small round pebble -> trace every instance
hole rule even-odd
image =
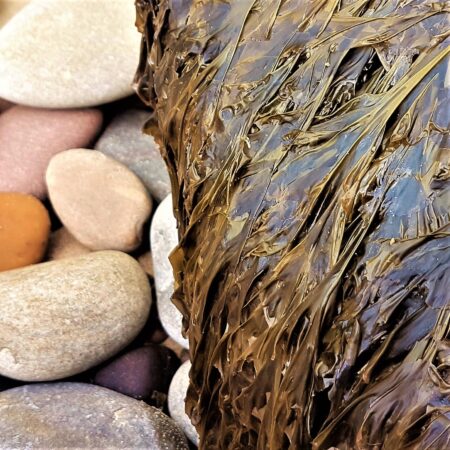
[[[62,227],[51,234],[47,255],[47,260],[57,260],[75,257],[90,253],[92,251],[76,240],[65,227]]]
[[[143,226],[151,213],[152,201],[141,181],[127,167],[98,151],[82,149],[74,149],[60,153],[52,158],[47,170],[46,179],[49,194],[53,207],[61,221],[68,230],[80,243],[93,250],[119,250],[127,252],[134,250],[141,242]]]
[[[173,420],[157,409],[137,400],[98,386],[81,383],[54,383],[27,385],[1,392],[0,395],[0,439],[2,448],[42,449],[72,448],[173,450],[188,450],[186,438]]]
[[[143,128],[146,122],[149,118],[149,112],[140,110],[128,110],[114,118],[114,119],[96,143],[95,149],[100,151],[123,163],[141,179],[148,189],[151,195],[158,201],[163,200],[171,191],[170,181],[166,165],[160,153],[159,147],[154,138],[150,135],[143,133]]]
[[[187,391],[189,384],[189,373],[191,366],[191,362],[187,361],[183,363],[175,374],[171,382],[169,390],[168,404],[170,416],[174,419],[188,437],[191,442],[198,446],[199,439],[197,431],[185,411],[185,400]]]
[[[45,172],[52,156],[62,151],[77,147],[85,147],[94,139],[102,124],[102,114],[99,110],[93,109],[68,111],[62,110],[49,110],[19,106],[15,106],[0,115],[0,191],[20,192],[34,195],[41,199],[46,197]]]
[[[181,335],[182,321],[182,315],[172,302],[171,299],[174,289],[174,279],[172,267],[168,258],[170,253],[174,249],[178,242],[178,237],[176,221],[173,215],[172,208],[172,199],[169,194],[160,204],[156,210],[152,220],[151,226],[150,237],[155,277],[155,283],[157,299],[157,308],[161,322],[168,335],[185,348],[188,348],[188,341]]]
[[[155,344],[148,344],[147,346],[138,348],[122,355],[97,372],[94,379],[95,383],[121,393],[138,399],[147,400],[152,400],[157,403],[163,394],[167,394],[171,379],[179,366],[180,362],[174,352],[162,346]]]
[[[4,271],[21,267],[40,262],[45,254],[51,226],[48,212],[42,203],[37,199],[30,195],[15,193],[6,193],[0,192],[0,271]]]
[[[34,0],[9,21],[0,31],[0,96],[16,103],[32,106],[51,108],[73,108],[104,104],[132,94],[132,82],[138,64],[141,37],[135,26],[136,11],[133,0],[118,0],[110,1],[100,0],[90,1]]]
[[[136,261],[129,255],[114,251],[104,251],[73,258],[43,263],[28,267],[0,273],[0,374],[12,378],[25,381],[47,381],[71,376],[83,372],[115,355],[136,337],[145,324],[151,305],[151,294],[147,276]]]

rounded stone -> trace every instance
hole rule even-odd
[[[75,257],[87,254],[92,251],[80,243],[71,235],[65,227],[62,227],[51,234],[48,248],[47,257],[48,260],[57,260]]]
[[[139,177],[146,186],[153,197],[159,201],[163,200],[171,191],[169,175],[164,161],[160,153],[159,147],[152,135],[144,134],[143,129],[150,116],[147,111],[137,110],[128,110],[114,118],[113,120],[96,143],[95,149],[100,151],[123,163]]]
[[[60,153],[52,158],[47,170],[46,179],[50,199],[56,213],[66,228],[80,243],[93,250],[112,250],[131,251],[138,247],[141,241],[143,226],[151,213],[152,201],[141,181],[127,167],[98,151],[82,149],[74,149]]]
[[[60,0],[34,0],[13,17],[0,31],[0,96],[16,103],[39,107],[60,108],[73,108],[104,104],[131,94],[134,74],[139,61],[140,36],[135,26],[135,9],[133,1],[125,0],[68,1]]]
[[[25,381],[40,381],[60,379],[80,373],[110,358],[131,342],[145,324],[151,304],[151,294],[147,276],[133,258],[121,252],[105,251],[68,259],[43,263],[28,267],[0,273],[0,374],[12,378]]]
[[[188,450],[187,442],[182,432],[173,420],[157,409],[137,400],[98,386],[80,383],[53,383],[28,385],[0,392],[0,432],[2,448],[39,448],[43,449],[70,448],[125,449],[172,450]]]
[[[180,427],[192,443],[198,446],[199,439],[197,430],[193,426],[189,417],[185,411],[185,401],[186,395],[189,385],[189,373],[191,366],[190,361],[185,361],[179,368],[172,379],[169,390],[168,403],[169,411],[170,415]]]
[[[0,193],[0,271],[8,270],[17,268],[40,262],[44,256],[46,249],[51,226],[48,212],[42,203],[33,196],[16,193]]]
[[[102,124],[102,114],[99,110],[93,109],[68,111],[39,109],[20,106],[15,106],[0,115],[0,191],[20,192],[34,195],[41,199],[46,197],[45,172],[52,156],[62,151],[77,147],[85,147],[94,139]]]
[[[165,347],[154,344],[149,344],[145,346],[135,349],[120,356],[98,371],[94,379],[95,383],[121,393],[135,398],[154,402],[162,405],[168,391],[171,379],[179,366],[180,362],[174,352]]]
[[[178,242],[177,224],[172,211],[172,199],[169,194],[160,204],[156,210],[152,220],[150,234],[151,248],[155,278],[155,283],[158,313],[163,326],[169,336],[185,348],[189,348],[187,339],[183,337],[181,332],[182,324],[182,315],[172,302],[171,298],[174,291],[174,278],[172,266],[168,258],[172,250],[174,249]]]

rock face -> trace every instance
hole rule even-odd
[[[40,107],[63,108],[83,107],[106,103],[131,94],[133,77],[138,63],[138,55],[140,46],[138,33],[134,25],[135,21],[134,2],[127,0],[116,0],[109,2],[102,0],[89,2],[89,7],[82,1],[35,0],[24,8],[4,26],[0,33],[0,96],[17,103]]]
[[[163,404],[170,385],[170,381],[180,364],[180,362],[174,352],[167,348],[156,344],[150,344],[133,350],[115,359],[102,369],[98,371],[94,379],[95,383],[113,390],[138,399],[149,400]]]
[[[91,109],[71,111],[51,110],[15,106],[0,115],[0,191],[17,192],[31,194],[41,198],[46,197],[45,172],[52,156],[62,151],[77,147],[87,146],[93,139],[100,129],[102,122],[102,114],[99,110]],[[2,67],[0,62],[0,73]]]
[[[70,258],[90,253],[92,251],[80,243],[71,235],[65,227],[62,227],[51,234],[47,256],[48,260],[56,260]]]
[[[15,193],[4,193],[0,192],[0,271],[12,269],[25,266],[36,263],[41,261],[45,253],[49,236],[50,228],[50,221],[48,213],[43,204],[33,196]]]
[[[123,163],[139,177],[146,186],[153,197],[159,201],[163,200],[170,192],[170,182],[165,163],[161,156],[159,147],[152,136],[143,133],[142,129],[149,118],[149,113],[141,110],[128,110],[115,118],[105,131],[97,142],[95,148],[100,151]]]
[[[0,316],[0,374],[12,378],[27,381],[53,380],[77,374],[111,357],[128,344],[139,333],[146,321],[151,303],[151,295],[147,277],[136,261],[124,253],[112,251],[104,251],[69,259],[44,263],[26,268],[0,273],[0,304],[2,312]]]
[[[180,367],[172,379],[169,390],[168,405],[170,415],[181,428],[190,440],[196,445],[198,445],[198,434],[189,417],[185,411],[185,400],[186,394],[189,384],[189,373],[191,366],[190,362],[186,360]]]
[[[174,280],[172,268],[168,256],[177,244],[178,240],[176,221],[172,212],[172,199],[170,195],[158,206],[152,220],[150,236],[152,253],[155,276],[155,283],[157,299],[157,308],[161,322],[168,335],[183,347],[188,348],[188,341],[181,335],[182,315],[171,301],[171,297],[174,290]]]
[[[122,449],[126,448],[156,450],[188,450],[187,442],[177,425],[168,417],[157,409],[133,399],[101,387],[80,383],[55,383],[30,385],[12,389],[0,393],[0,432],[2,448],[48,449],[53,448],[85,448]]]
[[[140,244],[143,224],[149,217],[152,206],[152,201],[140,180],[127,167],[97,151],[81,149],[73,149],[56,155],[51,161],[47,170],[46,179],[50,198],[57,214],[70,233],[81,243],[92,250],[104,250],[109,249],[125,251],[131,251]]]

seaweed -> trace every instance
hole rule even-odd
[[[199,431],[201,449],[450,449],[450,247],[449,52],[449,3],[444,1],[402,0],[137,0],[137,26],[143,35],[141,57],[134,84],[143,101],[154,108],[161,134],[162,152],[170,172],[175,216],[178,221],[180,244],[170,257],[177,282],[173,300],[182,313],[192,364],[186,410]]]

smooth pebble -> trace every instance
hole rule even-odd
[[[172,302],[171,299],[174,289],[174,278],[172,266],[168,258],[170,253],[174,249],[178,242],[178,237],[176,221],[173,215],[172,208],[172,199],[169,194],[160,204],[156,210],[152,220],[150,233],[151,247],[155,277],[155,282],[157,301],[157,308],[161,322],[168,335],[185,348],[189,348],[187,339],[183,337],[181,332],[182,324],[182,315]]]
[[[50,231],[50,220],[48,212],[42,203],[36,198],[30,195],[15,193],[8,193],[0,192],[0,271],[8,270],[17,268],[40,262],[44,256],[46,249]]]
[[[104,388],[89,383],[60,383],[27,385],[5,391],[0,394],[0,439],[2,448],[43,449],[72,448],[174,450],[188,450],[186,438],[174,421],[159,410],[142,402]]]
[[[169,390],[168,405],[170,415],[181,428],[192,443],[198,446],[199,439],[197,430],[193,426],[189,417],[185,411],[185,401],[186,395],[189,385],[189,373],[191,366],[190,362],[186,361],[179,368],[172,379]]]
[[[169,177],[165,163],[160,153],[159,147],[152,135],[143,134],[143,128],[146,122],[149,118],[149,112],[140,110],[128,110],[114,118],[114,119],[96,143],[95,149],[100,151],[123,163],[141,179],[148,189],[151,194],[157,201],[161,201],[169,194],[171,190]]]
[[[143,226],[151,213],[152,201],[141,181],[127,167],[98,151],[82,149],[72,149],[58,154],[51,160],[46,173],[46,180],[50,198],[55,211],[66,228],[80,243],[93,250],[119,250],[127,252],[135,249],[141,242]]]
[[[43,381],[59,379],[80,373],[110,358],[131,342],[144,326],[151,306],[151,294],[147,276],[136,261],[129,255],[114,251],[104,251],[73,258],[43,263],[28,267],[0,273],[0,374],[12,378],[25,381]]]
[[[87,254],[91,252],[91,250],[76,240],[65,227],[62,227],[51,234],[48,248],[47,257],[48,260],[57,260],[75,257]]]
[[[19,106],[15,106],[0,115],[0,191],[19,192],[34,195],[41,199],[46,197],[45,172],[52,157],[58,153],[76,147],[85,147],[94,139],[102,124],[102,114],[99,110],[91,109],[67,111],[42,109]]]
[[[34,0],[13,17],[0,31],[0,96],[16,103],[32,106],[51,108],[72,108],[98,105],[113,101],[131,94],[134,75],[139,59],[141,37],[135,26],[136,11],[132,0],[76,0]]]

